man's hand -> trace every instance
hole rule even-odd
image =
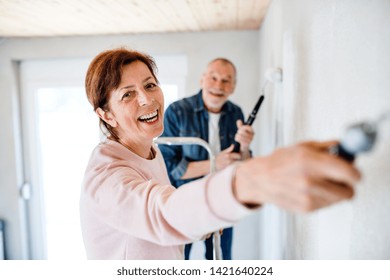
[[[234,145],[232,145],[230,146],[217,155],[215,160],[216,166],[217,171],[222,169],[226,167],[236,161],[241,160],[241,156],[240,153],[234,153],[232,152],[234,147]]]
[[[204,235],[202,239],[204,240],[210,238],[213,234],[214,232],[207,234],[205,236]],[[223,233],[223,229],[219,229],[219,233],[221,237]]]
[[[248,158],[249,156],[249,147],[254,137],[254,132],[253,128],[249,125],[244,125],[242,121],[241,120],[237,120],[236,125],[237,123],[238,130],[236,134],[234,139],[235,141],[240,143],[240,150],[243,155],[244,159]]]

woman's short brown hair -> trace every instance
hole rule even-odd
[[[93,107],[95,112],[98,107],[105,111],[109,110],[108,102],[112,92],[119,87],[121,80],[123,66],[130,64],[136,61],[142,61],[147,67],[158,84],[158,80],[156,76],[157,68],[155,61],[151,56],[137,51],[124,48],[119,48],[115,49],[109,50],[100,53],[91,62],[87,71],[85,82],[86,93],[89,101]],[[105,128],[112,137],[116,138],[116,135],[112,127],[101,119],[100,120],[100,126],[103,132],[106,134]]]

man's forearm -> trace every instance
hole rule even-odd
[[[191,162],[188,164],[186,172],[183,175],[181,179],[186,179],[197,178],[203,176],[204,176],[210,173],[210,161],[208,160],[202,160],[204,161]]]
[[[245,160],[250,158],[251,156],[249,148],[248,150],[242,151],[241,154],[242,160]]]

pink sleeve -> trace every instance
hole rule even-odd
[[[128,166],[128,161],[117,160],[108,164],[90,166],[86,173],[81,200],[81,206],[88,214],[84,216],[84,223],[94,223],[96,220],[118,231],[161,245],[175,245],[187,243],[194,240],[198,240],[206,234],[231,225],[252,212],[237,201],[232,192],[231,183],[234,172],[235,166],[231,166],[217,173],[182,186],[178,190],[170,185],[162,185],[153,179],[149,180],[145,179],[142,173]]]
[[[196,239],[207,233],[215,231],[221,228],[228,227],[235,223],[252,212],[237,201],[232,191],[231,182],[235,169],[235,165],[231,165],[222,171],[182,186],[170,196],[164,209],[167,220],[173,227],[178,229],[186,235]]]

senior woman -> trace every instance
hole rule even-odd
[[[162,155],[152,140],[163,132],[164,98],[156,74],[156,66],[151,56],[135,51],[122,48],[105,51],[96,56],[90,65],[86,77],[86,90],[88,99],[98,116],[107,136],[93,151],[85,173],[80,200],[80,213],[83,237],[88,259],[183,259],[183,245],[200,239],[208,233],[230,226],[251,213],[265,203],[273,203],[288,210],[303,212],[311,211],[353,197],[353,186],[360,178],[359,172],[350,164],[325,152],[331,143],[305,143],[277,150],[268,157],[251,159],[228,167],[216,173],[177,189],[170,185]]]

